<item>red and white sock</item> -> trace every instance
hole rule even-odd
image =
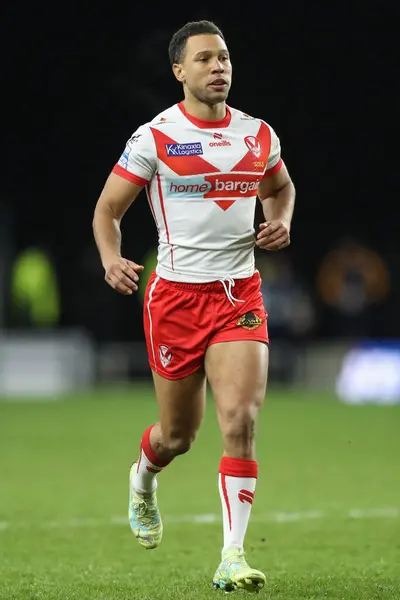
[[[142,437],[140,449],[140,453],[135,474],[133,478],[133,486],[136,491],[143,493],[150,493],[156,490],[157,484],[157,476],[170,461],[162,461],[150,445],[150,434],[151,430],[154,425],[153,425],[146,429]]]
[[[223,551],[230,547],[234,547],[243,549],[244,545],[244,540],[250,516],[258,474],[258,465],[257,461],[253,460],[234,458],[224,456],[221,460],[219,471],[219,488],[222,505],[224,542]]]

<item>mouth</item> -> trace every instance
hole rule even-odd
[[[210,86],[217,89],[217,88],[221,89],[227,86],[228,85],[226,80],[222,78],[218,78],[214,80],[208,85]]]

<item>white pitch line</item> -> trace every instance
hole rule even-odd
[[[355,519],[376,518],[383,518],[398,517],[400,513],[400,509],[395,507],[389,507],[387,508],[383,508],[361,509],[356,509],[350,510],[348,516]]]
[[[387,508],[352,509],[345,511],[330,511],[316,510],[293,512],[272,512],[259,515],[255,514],[252,518],[252,522],[263,523],[274,523],[278,524],[314,520],[331,520],[339,518],[349,518],[357,520],[368,519],[400,518],[400,507],[386,507]],[[44,529],[63,528],[92,528],[108,526],[128,526],[128,516],[113,516],[107,519],[97,518],[73,518],[62,520],[54,520],[38,522],[16,521],[0,521],[0,532],[13,528],[19,528],[36,527]],[[192,515],[169,515],[162,517],[165,522],[180,524],[210,524],[221,523],[221,514],[205,513]]]

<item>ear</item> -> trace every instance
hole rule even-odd
[[[180,83],[184,83],[185,81],[185,73],[183,68],[181,64],[174,64],[172,68],[173,70],[173,72],[176,78]]]

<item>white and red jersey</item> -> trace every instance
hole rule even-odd
[[[169,107],[150,122],[140,126],[127,142],[124,152],[112,172],[145,187],[159,236],[157,274],[167,280],[189,282],[206,282],[227,278],[239,279],[252,276],[255,270],[254,257],[254,226],[255,206],[259,182],[281,168],[280,143],[276,134],[267,123],[228,106],[225,118],[219,121],[204,121],[187,114],[182,103]]]

